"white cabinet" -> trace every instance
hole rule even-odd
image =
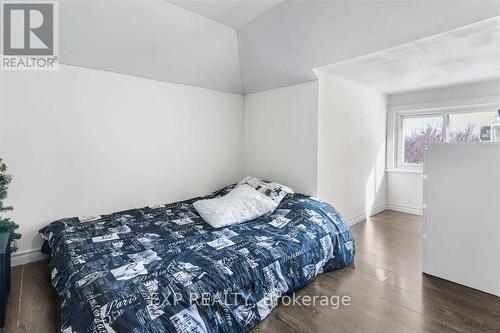
[[[423,272],[493,294],[500,296],[500,143],[469,143],[465,144],[441,143],[429,145],[425,154],[424,171],[424,213],[423,236]]]

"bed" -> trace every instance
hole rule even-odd
[[[274,212],[251,221],[218,229],[212,228],[199,217],[192,203],[200,198],[164,205],[152,206],[93,217],[67,218],[53,222],[39,231],[51,252],[50,264],[52,284],[62,299],[61,312],[61,332],[246,332],[263,320],[277,304],[280,296],[290,293],[304,286],[318,273],[339,269],[350,264],[354,258],[355,246],[352,234],[340,215],[330,204],[299,194],[288,194]],[[232,187],[227,187],[206,197],[211,198],[227,193]]]

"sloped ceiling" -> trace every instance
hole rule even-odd
[[[245,94],[316,79],[312,69],[396,46],[499,15],[500,1],[285,1],[255,19],[238,31],[238,35],[243,86]]]
[[[60,63],[75,65],[128,74],[141,77],[208,88],[227,92],[242,93],[236,31],[231,28],[162,0],[134,1],[112,1],[108,0],[92,1],[85,0],[77,1],[61,0],[59,6]]]
[[[500,17],[486,20],[385,50],[316,69],[320,76],[324,73],[332,75],[373,88],[388,94],[434,87],[454,85],[458,83],[462,83],[491,80],[500,77]]]
[[[285,0],[234,0],[230,1],[212,0],[209,1],[205,0],[167,0],[170,2],[192,11],[210,18],[216,21],[232,27],[235,29],[239,29],[253,19]]]
[[[313,69],[386,49],[500,15],[500,1],[376,1],[297,1],[257,0],[260,4],[227,4],[233,0],[203,1],[205,7],[214,9],[201,9],[201,1],[193,1],[191,11],[177,5],[188,0],[174,0],[177,4],[164,0],[127,1],[123,0],[59,0],[60,63],[118,72],[163,81],[197,86],[234,93],[250,93],[316,79]],[[238,31],[214,19],[236,27],[249,19]]]

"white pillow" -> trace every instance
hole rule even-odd
[[[255,177],[247,176],[238,183],[238,185],[246,184],[251,187],[270,198],[278,204],[283,200],[288,193],[294,194],[294,191],[290,188],[281,184],[256,178]]]
[[[224,196],[212,199],[207,199],[199,200],[193,203],[194,207],[203,219],[214,228],[218,228],[232,224],[236,224],[252,220],[273,211],[277,207],[277,203],[263,194],[249,186],[244,184],[236,187]]]

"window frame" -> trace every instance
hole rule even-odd
[[[443,129],[442,127],[443,138],[442,142],[449,143],[450,137],[450,115],[455,114],[480,113],[483,112],[494,112],[498,109],[498,104],[479,105],[473,105],[456,107],[422,110],[395,111],[395,115],[394,156],[394,165],[396,170],[406,171],[421,172],[423,167],[423,164],[411,163],[405,163],[403,150],[404,146],[403,125],[404,119],[431,117],[442,117]]]

